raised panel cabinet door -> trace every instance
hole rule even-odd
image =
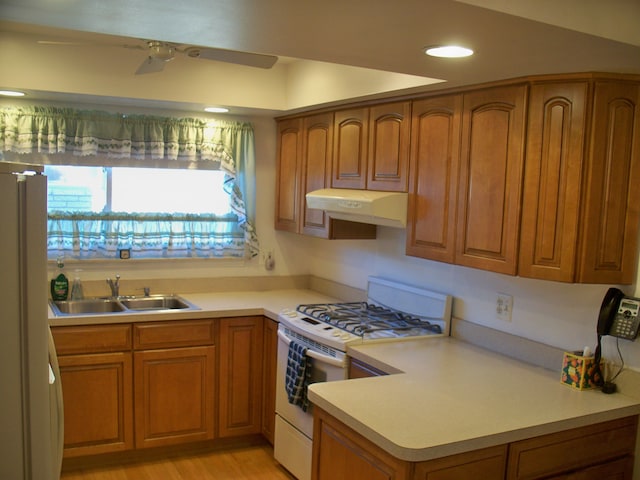
[[[219,437],[228,437],[260,433],[262,428],[262,390],[263,372],[262,363],[263,341],[263,317],[237,317],[220,320],[219,341]]]
[[[522,219],[518,275],[525,277],[568,282],[574,282],[579,242],[578,230],[581,207],[580,200],[587,106],[588,82],[569,83],[534,84],[530,89],[526,159],[524,182]]]
[[[343,110],[335,112],[334,121],[333,163],[331,187],[338,188],[366,189],[367,163],[368,129],[369,110],[365,108],[356,108],[358,109]]]
[[[409,155],[411,128],[411,101],[379,105],[371,107],[369,111],[368,158],[367,162],[368,176],[366,188],[370,190],[395,191],[404,192],[408,191]]]
[[[136,448],[142,448],[171,445],[203,440],[214,439],[214,382],[215,346],[200,346],[159,350],[146,350],[134,352]]]
[[[406,253],[410,255],[450,263],[454,263],[455,249],[456,209],[459,168],[459,153],[461,122],[462,95],[452,95],[415,101],[412,108],[412,132],[407,237]]]
[[[276,386],[277,352],[277,334],[278,322],[265,317],[264,320],[263,343],[263,388],[262,411],[262,433],[269,442],[273,445],[275,428],[275,408]]]
[[[579,282],[586,283],[630,284],[635,281],[638,246],[638,230],[640,211],[640,125],[639,87],[637,83],[630,83],[599,81],[595,85],[592,128],[589,148],[582,236],[587,239],[583,246],[579,272]]]
[[[555,477],[551,480],[557,480],[561,479],[566,480],[632,480],[633,476],[633,472],[634,460],[632,456],[628,456],[620,459],[568,474],[564,476]]]
[[[409,474],[411,467],[409,463],[395,458],[343,424],[316,407],[314,411],[314,429],[312,471],[311,480],[334,480],[338,479],[361,480],[409,480]]]
[[[300,167],[302,159],[302,119],[296,118],[278,122],[276,159],[277,163],[276,178],[275,229],[298,233],[300,220]]]
[[[413,480],[447,480],[470,479],[495,480],[504,480],[507,460],[507,444],[450,456],[434,460],[416,463]]]
[[[302,174],[303,194],[301,198],[302,210],[302,234],[328,238],[328,217],[323,210],[307,208],[304,195],[312,191],[324,188],[329,185],[333,148],[333,113],[326,113],[303,118],[303,157]]]
[[[461,154],[455,262],[458,264],[512,275],[516,273],[517,263],[522,187],[522,174],[524,159],[526,85],[495,87],[464,94],[463,109]]]
[[[64,450],[63,454],[65,458],[130,450],[134,448],[133,412],[132,357],[130,352],[62,356],[58,357],[64,402]]]

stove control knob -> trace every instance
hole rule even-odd
[[[346,340],[348,340],[350,337],[349,333],[345,333],[341,335],[341,339]]]
[[[341,332],[337,330],[335,330],[332,332],[332,336],[336,337],[340,337],[341,336]]]

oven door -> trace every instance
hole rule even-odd
[[[311,475],[311,466],[313,427],[312,405],[305,413],[300,407],[289,403],[285,387],[285,381],[289,344],[293,340],[307,347],[307,355],[312,358],[312,368],[311,383],[320,382],[342,380],[347,378],[346,357],[345,353],[321,346],[290,329],[281,323],[278,330],[278,340],[276,388],[276,423],[274,445],[274,455],[277,461],[300,480],[309,480]],[[320,351],[325,349],[330,355]]]

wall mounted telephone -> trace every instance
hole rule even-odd
[[[616,288],[610,288],[604,298],[602,303],[598,320],[597,330],[598,336],[609,335],[629,340],[635,340],[638,335],[640,327],[640,299],[631,297],[626,297],[623,292]]]

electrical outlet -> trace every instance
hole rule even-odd
[[[496,300],[496,319],[504,321],[509,322],[511,321],[513,302],[513,296],[501,293],[497,293]]]

